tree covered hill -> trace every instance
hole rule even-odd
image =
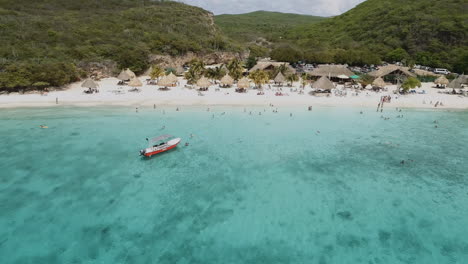
[[[242,42],[250,42],[255,41],[259,38],[263,38],[269,41],[279,41],[284,33],[299,25],[304,26],[310,25],[324,20],[324,17],[274,12],[262,11],[258,11],[245,14],[223,15],[219,15],[215,17],[215,22],[226,35],[235,40]]]
[[[409,63],[417,63],[435,67],[444,67],[461,72],[467,72],[468,54],[468,2],[464,0],[446,0],[442,1],[430,0],[367,0],[353,9],[341,15],[313,25],[301,25],[289,31],[285,36],[286,41],[306,51],[312,59],[328,61],[343,61],[352,62],[357,52],[361,52],[368,55],[375,54],[381,59],[398,61],[403,60]]]
[[[190,51],[200,53],[235,49],[220,32],[214,23],[212,14],[200,8],[170,1],[130,0],[16,0],[0,0],[0,39],[2,44],[0,48],[0,87],[13,89],[35,86],[59,86],[77,79],[80,72],[76,65],[81,62],[97,62],[109,60],[117,63],[119,68],[128,67],[137,72],[143,72],[148,66],[148,54],[160,54],[179,55]]]

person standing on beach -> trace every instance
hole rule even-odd
[[[58,104],[58,97],[56,97],[56,104]]]

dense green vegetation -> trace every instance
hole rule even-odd
[[[435,67],[442,67],[461,72],[468,72],[468,43],[467,39],[468,29],[468,3],[464,0],[447,0],[443,1],[425,0],[368,0],[353,9],[341,15],[311,26],[306,25],[297,27],[284,36],[290,43],[305,50],[304,57],[317,60],[341,62],[345,61],[352,64],[357,64],[365,62],[375,55],[384,60],[390,61],[403,61],[409,64],[415,63]],[[370,57],[360,63],[355,53]]]
[[[237,48],[230,45],[213,23],[212,15],[203,9],[175,2],[165,1],[133,0],[20,0],[0,0],[0,37],[2,45],[0,47],[0,88],[14,90],[48,85],[59,86],[77,79],[82,73],[76,65],[82,62],[98,62],[109,60],[117,62],[119,68],[129,67],[138,74],[148,68],[148,58],[150,54],[162,54],[179,55],[187,52],[206,53],[222,50],[232,50]]]
[[[261,38],[272,42],[276,42],[280,41],[284,34],[295,27],[298,26],[310,25],[324,20],[326,18],[313,16],[263,11],[257,11],[252,13],[231,15],[219,15],[215,17],[216,23],[223,32],[229,37],[242,43],[249,42],[254,42]]]

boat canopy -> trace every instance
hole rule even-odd
[[[161,142],[174,137],[175,136],[169,135],[161,135],[161,136],[150,139],[148,139],[148,141],[150,145],[151,146],[155,144],[156,143],[161,143]]]

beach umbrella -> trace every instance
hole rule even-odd
[[[128,79],[135,78],[136,78],[136,74],[128,68],[124,71],[131,77]]]
[[[238,81],[237,86],[240,89],[246,89],[250,88],[250,82],[248,78],[244,77]]]
[[[384,88],[386,85],[385,81],[380,77],[376,79],[375,79],[372,84],[373,86],[381,88]]]
[[[120,80],[125,81],[127,81],[131,79],[131,76],[124,70],[122,70],[120,74],[119,74],[117,78]]]
[[[444,76],[441,76],[435,80],[434,83],[440,85],[448,85],[450,83],[448,79]]]
[[[234,82],[234,79],[228,74],[227,74],[220,80],[221,84],[222,84],[226,86],[232,86]]]
[[[138,87],[144,86],[143,85],[143,84],[139,79],[135,77],[136,78],[132,78],[128,84],[128,86],[135,87],[133,88]]]
[[[92,89],[94,89],[98,88],[99,85],[91,79],[90,78],[86,79],[82,84],[81,87]]]
[[[171,84],[176,84],[178,82],[178,78],[171,72],[168,76],[167,74],[167,77],[170,83],[171,81]]]
[[[165,76],[158,81],[158,85],[163,87],[167,87],[171,85],[172,85],[172,83],[168,77],[169,76]]]
[[[211,86],[211,82],[205,77],[204,76],[197,81],[197,86],[199,86],[201,88],[207,88]]]
[[[337,77],[340,79],[348,79],[350,78],[346,75],[338,75]]]
[[[285,82],[286,80],[284,76],[280,71],[275,78],[275,80],[274,78],[275,83],[279,83],[281,84]]]
[[[317,89],[327,90],[331,90],[335,88],[334,84],[326,77],[324,76],[317,81],[312,84],[312,88]]]

